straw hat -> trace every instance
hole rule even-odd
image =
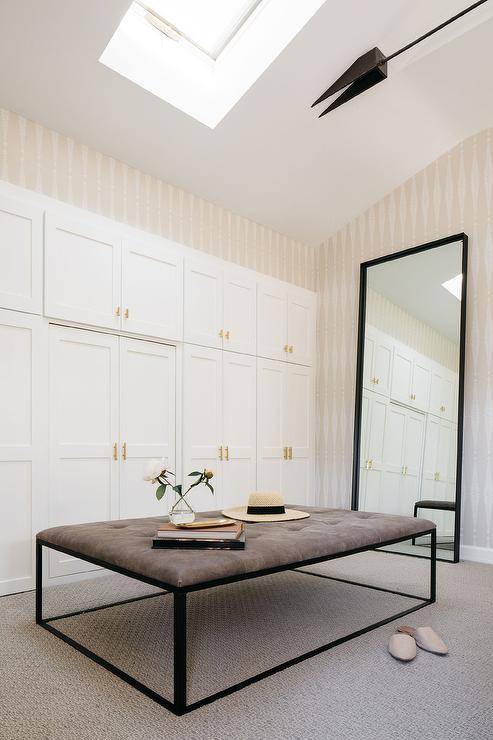
[[[248,522],[277,522],[302,519],[307,518],[311,515],[307,512],[285,508],[283,498],[279,492],[254,492],[249,495],[248,506],[242,506],[222,511],[222,514],[227,517]]]

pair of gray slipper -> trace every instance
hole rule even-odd
[[[399,626],[397,631],[390,639],[388,649],[391,655],[395,658],[406,663],[416,658],[417,646],[429,652],[440,655],[446,655],[448,652],[448,648],[440,637],[432,628],[427,626],[415,628],[406,626]]]

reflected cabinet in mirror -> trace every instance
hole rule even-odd
[[[466,288],[467,274],[467,236],[460,234],[361,264],[361,269],[352,508],[365,511],[420,517],[431,520],[437,524],[437,554],[440,559],[458,562],[459,556],[460,510]],[[430,555],[430,536],[386,548],[402,553],[426,557]]]

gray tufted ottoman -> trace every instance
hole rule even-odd
[[[183,714],[350,639],[434,602],[436,589],[436,525],[427,520],[358,511],[304,507],[298,507],[310,512],[310,518],[295,521],[246,524],[246,549],[242,551],[212,550],[156,550],[150,548],[158,526],[165,518],[144,518],[62,526],[44,530],[37,535],[36,622],[41,625],[176,714]],[[396,543],[424,534],[431,534],[430,596],[426,598],[390,591],[413,599],[419,602],[404,611],[310,651],[192,704],[186,703],[186,595],[190,592],[297,568]],[[61,632],[50,623],[55,617],[42,618],[42,561],[43,547],[51,548],[171,592],[174,600],[174,701],[169,701]],[[219,512],[207,512],[204,516],[219,515]]]

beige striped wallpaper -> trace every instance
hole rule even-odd
[[[463,231],[469,235],[467,346],[466,352],[463,494],[463,543],[470,546],[493,548],[493,187],[493,129],[488,129],[466,140],[407,181],[320,246],[317,255],[317,288],[319,295],[317,377],[317,477],[317,487],[321,504],[347,506],[350,500],[354,405],[359,266],[361,262],[411,246]]]
[[[255,270],[311,289],[314,279],[314,248],[263,226],[140,171],[8,110],[0,109],[0,178],[127,224],[165,237]]]

